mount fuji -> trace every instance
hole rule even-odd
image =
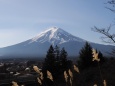
[[[63,46],[68,53],[68,56],[74,57],[79,55],[79,52],[82,47],[83,47],[86,42],[87,41],[78,37],[74,36],[60,28],[54,27],[53,27],[39,34],[35,37],[24,42],[14,45],[2,48],[0,48],[0,56],[1,58],[8,57],[31,57],[29,58],[34,57],[45,57],[46,54],[48,49],[50,46],[51,45],[56,46],[54,45],[58,45],[61,49]],[[105,55],[107,55],[107,52],[110,52],[113,47],[115,48],[115,46],[107,45],[98,44],[90,42],[89,42],[93,48],[95,48],[100,51]]]

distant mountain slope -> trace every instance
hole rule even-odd
[[[56,45],[60,46],[60,48],[65,47],[65,48],[67,51],[69,56],[77,56],[80,50],[84,45],[86,41],[87,40],[82,39],[78,37],[76,37],[61,29],[56,27],[53,27],[41,33],[35,37],[24,42],[14,45],[3,48],[0,49],[0,57],[44,57],[46,54],[48,49],[51,44],[55,46]],[[105,45],[104,45],[93,43],[90,42],[91,46],[99,50],[104,54],[106,55],[108,51],[109,53],[114,46],[115,48],[115,46]]]

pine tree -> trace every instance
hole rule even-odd
[[[61,69],[60,68],[60,50],[58,46],[56,45],[54,49],[55,61],[55,67],[54,71],[55,69],[55,73],[54,77],[57,78],[59,74]]]
[[[64,48],[63,47],[60,53],[60,61],[61,67],[63,70],[67,69],[67,55],[68,55]]]
[[[65,47],[63,47],[60,54],[60,59],[62,62],[66,62],[67,60],[67,53],[64,48]]]
[[[55,60],[54,49],[52,45],[51,45],[48,51],[46,56],[45,61],[47,64],[47,65],[52,66],[54,65]]]
[[[59,47],[56,45],[54,49],[54,53],[55,55],[56,61],[59,61],[60,53]]]
[[[84,46],[79,53],[79,56],[78,65],[80,69],[84,69],[92,66],[93,62],[92,64],[92,57],[93,59],[92,54],[92,48],[88,42],[86,42]]]
[[[105,62],[105,58],[101,52],[102,51],[99,51],[98,56],[100,59],[100,63],[101,63]]]
[[[42,69],[44,73],[45,71],[45,75],[47,70],[49,70],[52,74],[54,72],[55,66],[55,58],[54,49],[52,45],[51,45],[48,51],[47,50],[47,54],[45,60],[43,64],[43,68]]]
[[[58,75],[63,75],[64,70],[68,70],[66,69],[69,68],[71,65],[72,64],[70,60],[69,62],[67,59],[67,55],[68,55],[65,49],[63,47],[61,51],[60,50],[58,46],[56,45],[54,49],[52,45],[51,45],[47,52],[47,54],[45,60],[43,64],[42,71],[44,75],[44,77],[47,77],[46,71],[48,70],[49,71],[52,73],[54,79],[58,79],[60,76]]]

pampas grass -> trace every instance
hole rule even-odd
[[[50,71],[47,70],[47,78],[48,78],[52,81],[53,81],[53,77]]]
[[[106,80],[104,80],[103,83],[104,86],[107,86]]]
[[[41,86],[42,84],[42,80],[44,79],[43,74],[37,66],[33,66],[33,69],[41,76],[37,77],[38,84],[39,83]]]
[[[77,73],[80,73],[78,67],[75,65],[73,65],[74,69]]]
[[[67,72],[65,70],[64,73],[64,78],[66,82],[66,86],[72,86],[73,84],[73,73],[70,68]],[[73,69],[75,72],[80,73],[78,67],[75,65],[73,65]]]
[[[25,85],[20,85],[23,86]]]
[[[71,79],[73,80],[73,74],[71,70],[69,68],[68,72]]]
[[[33,66],[34,71],[35,71],[39,74],[40,74],[40,70],[37,66]]]
[[[43,78],[43,74],[44,73],[40,72],[40,79],[43,80],[44,76]]]
[[[67,72],[65,70],[64,72],[64,76],[66,83],[68,79],[68,77]]]
[[[107,86],[106,80],[103,80],[103,86]],[[92,85],[95,86],[97,86],[97,84]]]
[[[97,84],[92,85],[95,86],[97,86]]]
[[[73,74],[71,70],[69,68],[68,72],[70,77],[70,85],[72,86],[73,76]]]
[[[70,77],[70,85],[72,86],[72,79]]]
[[[37,79],[39,84],[42,85],[42,82],[39,77]]]
[[[98,63],[98,67],[100,72],[100,76],[102,80],[104,86],[107,86],[106,81],[107,80],[103,80],[103,79],[100,66],[99,64],[100,58],[99,60],[98,54],[95,49],[92,49],[93,58],[92,61],[97,61]]]
[[[101,60],[98,58],[98,54],[95,49],[92,49],[93,58],[92,61],[96,61],[95,60],[99,62]]]
[[[12,81],[12,86],[20,86],[16,83],[18,82]]]

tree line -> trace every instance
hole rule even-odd
[[[57,45],[54,47],[51,45],[47,52],[47,53],[46,57],[44,61],[42,70],[44,74],[44,77],[48,78],[46,76],[46,71],[49,70],[52,74],[54,77],[54,79],[56,79],[60,76],[58,75],[63,75],[63,73],[65,70],[72,69],[73,67],[72,61],[67,59],[68,54],[66,50],[64,49],[66,48],[62,48],[60,51],[60,49]],[[88,67],[93,67],[97,66],[97,61],[92,61],[93,56],[92,51],[93,48],[91,46],[87,41],[80,51],[79,54],[78,61],[77,59],[76,64],[79,68],[81,72],[82,71],[85,69],[90,68]],[[101,64],[106,61],[105,60],[105,59],[102,53],[101,52],[96,50],[96,51],[98,54],[98,56],[100,60],[100,64]]]

